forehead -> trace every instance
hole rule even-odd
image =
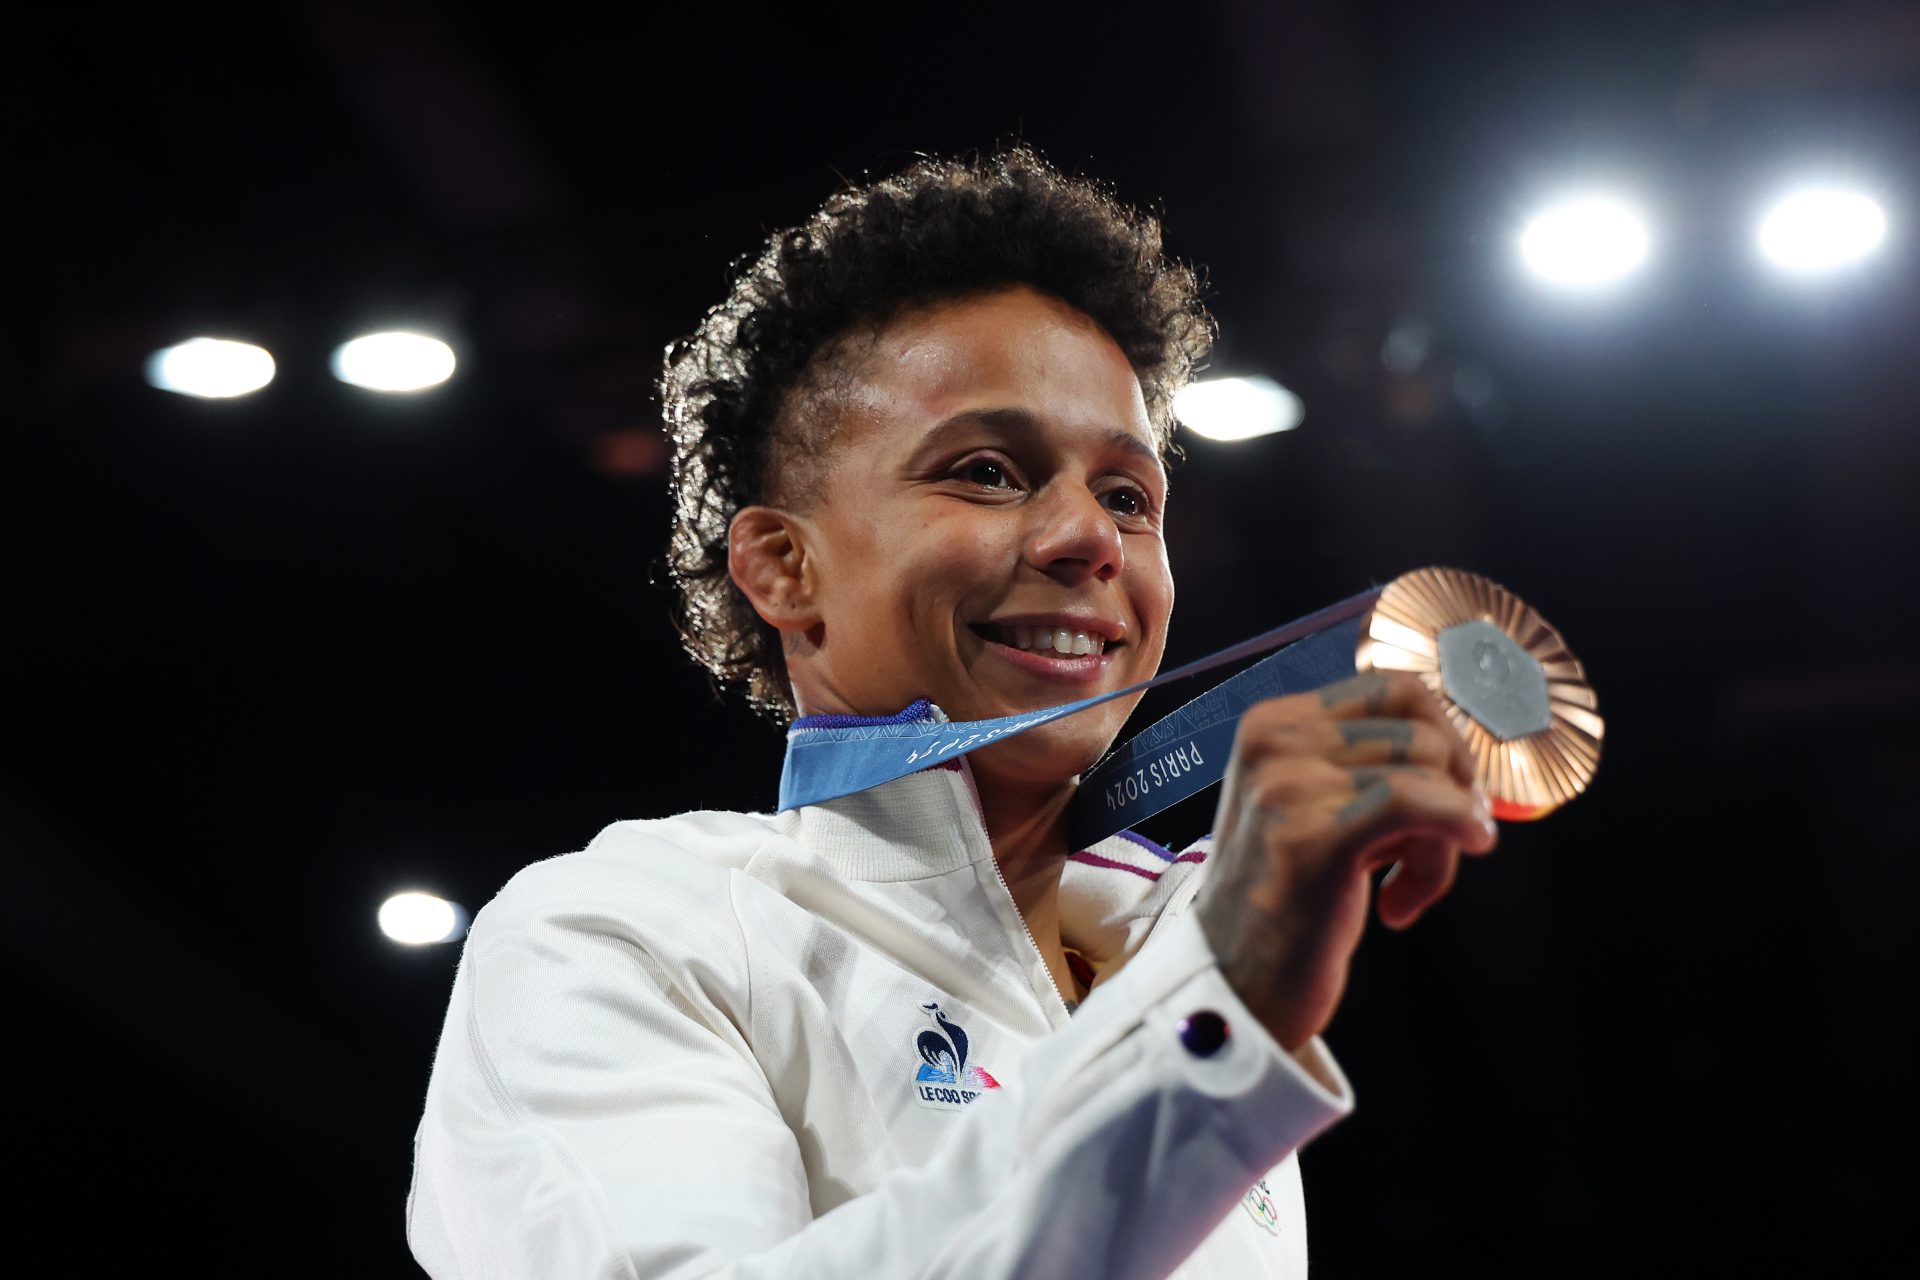
[[[952,416],[974,410],[1017,408],[1045,426],[1133,434],[1157,453],[1156,441],[1137,376],[1122,350],[1094,320],[1067,303],[1026,286],[1012,287],[916,307],[900,314],[852,350],[840,388],[851,419],[886,428],[888,437],[915,436]]]

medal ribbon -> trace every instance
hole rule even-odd
[[[778,805],[781,811],[827,801],[866,790],[1106,702],[1201,673],[1250,656],[1279,650],[1142,730],[1083,776],[1069,824],[1074,848],[1085,848],[1221,780],[1239,718],[1256,701],[1308,690],[1354,674],[1361,618],[1382,594],[1376,588],[1132,686],[1042,710],[980,721],[805,726],[790,729]]]

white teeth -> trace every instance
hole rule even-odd
[[[1058,653],[1064,656],[1098,655],[1104,652],[1107,643],[1103,638],[1085,632],[1016,624],[1005,626],[1006,641],[1020,650]]]

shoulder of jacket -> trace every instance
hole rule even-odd
[[[474,918],[469,945],[555,928],[637,941],[651,949],[704,939],[710,948],[716,926],[734,930],[730,880],[765,845],[783,838],[776,819],[765,815],[698,811],[665,819],[620,821],[605,828],[582,849],[534,862],[514,875]]]
[[[618,821],[604,828],[578,854],[561,857],[596,857],[617,862],[632,862],[650,869],[659,862],[670,860],[691,860],[722,868],[743,868],[768,842],[782,839],[784,831],[782,816],[721,811],[695,811],[666,818]]]

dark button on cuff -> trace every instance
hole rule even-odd
[[[1229,1035],[1229,1025],[1222,1016],[1211,1010],[1200,1010],[1181,1020],[1176,1029],[1183,1047],[1196,1057],[1210,1057],[1226,1043]]]

